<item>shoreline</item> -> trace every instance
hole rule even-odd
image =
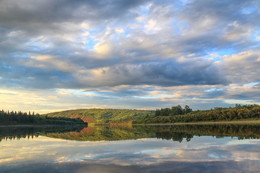
[[[180,124],[186,124],[184,125],[189,124],[249,124],[258,123],[256,124],[260,123],[260,120],[251,120],[247,121],[227,121],[213,122],[196,122],[182,123],[172,123],[174,124],[178,124],[182,125]]]
[[[144,125],[192,125],[196,124],[200,125],[207,124],[260,124],[260,120],[245,120],[241,121],[225,121],[207,122],[189,122],[183,123],[185,122],[168,123],[161,123],[143,124],[132,124],[133,126]],[[7,127],[54,127],[71,126],[77,126],[80,124],[67,125],[49,124],[15,124],[11,125],[0,125],[0,128]],[[105,125],[110,125],[108,124],[103,124],[100,126]],[[100,125],[99,123],[98,125]],[[87,125],[86,126],[87,128]]]
[[[74,125],[76,124],[72,125],[64,125],[50,124],[16,124],[14,125],[0,125],[0,129],[2,127],[55,127],[70,126],[77,126],[80,124]]]
[[[206,124],[260,124],[260,120],[247,120],[249,121],[243,120],[245,121],[226,121],[210,122],[195,122],[179,123],[180,122],[172,123],[161,123],[145,124],[132,124],[135,125],[191,125],[196,124],[200,125],[201,123],[201,125]]]

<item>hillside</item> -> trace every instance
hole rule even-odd
[[[164,123],[172,123],[181,122],[185,123],[192,122],[213,122],[224,121],[255,120],[259,120],[260,118],[260,106],[256,105],[236,105],[236,107],[230,108],[217,108],[209,110],[203,110],[191,111],[193,110],[186,111],[180,106],[175,106],[171,108],[166,108],[158,110],[155,111],[155,114],[151,114],[142,118],[137,119],[132,123],[139,124],[143,124]]]
[[[81,118],[83,121],[91,123],[103,123],[122,122],[127,122],[140,118],[144,117],[148,114],[154,113],[152,112],[154,111],[142,110],[141,110],[121,109],[80,109],[76,110],[70,110],[59,112],[50,113],[46,114],[48,117],[58,117],[77,118]]]

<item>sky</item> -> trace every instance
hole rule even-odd
[[[0,0],[0,109],[9,110],[34,111],[40,113],[44,113],[70,109],[87,108],[155,109],[177,105],[189,105],[194,109],[208,109],[216,107],[228,107],[237,104],[260,104],[260,0],[254,0],[163,0],[72,0]]]

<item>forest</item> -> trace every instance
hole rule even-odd
[[[86,125],[86,123],[82,120],[80,118],[76,118],[72,119],[73,118],[57,117],[50,117],[37,114],[28,112],[30,113],[28,113],[19,111],[20,112],[12,111],[11,112],[2,110],[1,112],[0,110],[0,125],[17,125],[24,124],[28,125],[33,124],[46,124],[65,125],[76,125],[74,124],[82,125]]]
[[[148,114],[145,116],[140,118],[133,121],[133,123],[137,124],[141,124],[166,123],[187,122],[218,121],[232,121],[236,120],[253,119],[259,119],[260,117],[260,106],[256,105],[236,105],[235,107],[231,108],[219,108],[219,107],[209,110],[200,110],[192,111],[192,109],[188,106],[186,105],[183,109],[179,104],[178,106],[174,106],[171,108],[165,108],[159,109],[155,111],[155,114]]]

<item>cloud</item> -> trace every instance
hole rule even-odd
[[[225,83],[225,79],[223,79],[216,68],[214,72],[214,65],[209,63],[191,64],[193,63],[180,63],[171,61],[161,63],[159,62],[153,63],[149,63],[133,65],[123,64],[111,67],[107,69],[99,69],[99,74],[93,76],[99,81],[102,81],[102,85],[105,86],[127,85],[143,85],[141,84],[156,85],[167,86],[184,85],[199,84],[203,85],[208,84],[208,85],[219,84]],[[95,85],[95,81],[92,81],[92,84]]]
[[[132,94],[137,98],[132,98],[133,105],[137,105],[143,102],[143,107],[152,106],[152,101],[145,106],[144,99],[160,99],[151,97],[145,86],[152,87],[154,92],[161,92],[160,86],[168,91],[161,95],[160,105],[166,105],[167,101],[174,103],[182,102],[182,99],[187,99],[186,102],[191,102],[190,98],[199,99],[200,105],[209,102],[229,106],[225,100],[247,100],[253,103],[258,101],[257,88],[246,92],[246,84],[260,81],[259,77],[259,40],[260,24],[258,20],[260,16],[260,3],[256,0],[247,1],[241,0],[218,1],[198,0],[185,1],[181,0],[176,1],[132,0],[122,1],[112,0],[104,2],[91,0],[87,1],[81,0],[74,1],[64,0],[53,1],[27,0],[13,1],[1,0],[0,8],[0,88],[12,88],[13,92],[20,89],[37,89],[42,90],[69,89],[98,90],[99,94],[94,100],[101,105],[107,105],[101,98],[124,96]],[[232,86],[242,86],[243,93],[236,90]],[[127,91],[117,89],[126,85],[130,87]],[[104,87],[108,91],[104,94]],[[171,87],[175,88],[172,94]]]
[[[246,51],[231,55],[232,56],[224,56],[223,59],[224,61],[220,64],[224,69],[227,73],[227,77],[232,81],[235,83],[244,83],[255,82],[260,81],[259,75],[260,71],[258,67],[260,64],[260,51],[258,50],[249,50],[251,51]]]
[[[90,19],[94,20],[110,18],[117,17],[121,14],[123,14],[128,10],[132,8],[145,2],[146,1],[133,0],[129,0],[121,2],[120,1],[112,0],[105,3],[92,0],[85,1],[83,0],[74,1],[72,2],[68,0],[52,1],[51,0],[43,1],[23,0],[19,2],[3,0],[1,3],[1,23],[12,23],[17,22],[21,23],[26,22],[45,23],[51,21],[59,22],[76,19],[77,20]]]
[[[98,55],[98,57],[102,57],[101,58],[109,55],[111,50],[110,46],[108,45],[110,44],[104,43],[100,42],[102,43],[97,43],[94,48],[96,52]]]

